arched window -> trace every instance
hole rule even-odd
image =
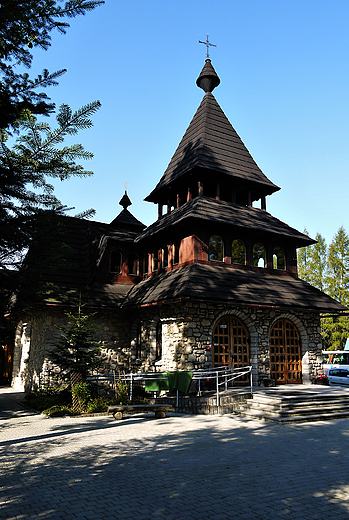
[[[253,247],[253,266],[256,267],[260,267],[265,268],[266,266],[266,251],[264,247],[261,243],[256,243]]]
[[[157,249],[153,251],[153,264],[152,268],[153,272],[158,270],[159,266],[159,249],[158,251]]]
[[[138,255],[135,253],[130,253],[128,257],[128,274],[131,275],[138,275],[139,273],[139,262]]]
[[[156,360],[160,360],[162,356],[162,323],[160,320],[157,325],[156,332]]]
[[[276,269],[281,270],[285,270],[286,268],[286,262],[284,249],[278,246],[273,249],[273,268]]]
[[[214,261],[218,261],[222,262],[224,258],[224,245],[223,241],[221,237],[217,235],[212,235],[209,240],[209,260]]]
[[[110,267],[110,272],[120,274],[122,269],[122,255],[120,251],[116,250],[115,250],[111,252]]]
[[[232,263],[244,265],[246,264],[246,250],[244,242],[241,240],[237,239],[232,242],[232,248],[231,259]]]
[[[168,267],[168,248],[165,244],[162,250],[162,267],[164,268]]]
[[[179,243],[177,242],[176,241],[173,245],[173,263],[174,265],[179,263]]]

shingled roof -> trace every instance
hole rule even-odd
[[[183,137],[166,170],[156,187],[144,200],[152,202],[158,202],[159,192],[164,188],[180,177],[197,167],[221,173],[241,181],[250,183],[253,189],[261,188],[266,196],[280,189],[265,176],[252,157],[246,147],[220,107],[212,93],[207,92]]]
[[[52,249],[58,253],[56,254],[61,256],[61,261],[54,266],[51,270],[48,269],[43,272],[41,276],[42,281],[67,287],[81,288],[93,282],[96,272],[109,240],[113,240],[119,242],[133,242],[140,229],[136,230],[116,228],[109,224],[70,217],[62,217],[59,222],[56,228],[52,230],[50,240]]]
[[[134,229],[134,230],[139,232],[145,228],[145,225],[133,216],[132,213],[125,208],[117,215],[110,224],[111,226],[125,228],[129,228]]]
[[[167,230],[171,226],[178,226],[187,221],[195,219],[205,222],[214,222],[221,225],[227,225],[241,229],[258,231],[259,233],[274,234],[285,237],[294,241],[297,247],[301,247],[315,243],[313,239],[295,229],[263,210],[257,208],[253,208],[210,198],[205,196],[193,199],[182,206],[163,216],[148,227],[136,237],[137,242]]]
[[[344,312],[346,308],[322,292],[300,279],[265,272],[247,271],[223,265],[219,267],[205,264],[192,264],[174,270],[165,272],[158,276],[151,277],[134,286],[126,297],[123,307],[138,306],[189,299],[214,302],[222,302],[236,305],[274,307],[289,309],[309,310],[316,312]]]

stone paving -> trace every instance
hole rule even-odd
[[[119,422],[108,416],[50,419],[14,406],[12,411],[4,399],[0,411],[0,446],[1,454],[0,477],[0,518],[5,520],[24,519],[148,520],[237,519],[249,520],[290,519],[295,520],[326,519],[349,520],[349,419],[286,426],[256,421],[245,421],[232,415],[218,416],[193,416],[173,414],[164,419],[156,419],[151,415],[130,416]],[[11,391],[0,389],[0,398],[11,397]]]

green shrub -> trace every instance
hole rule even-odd
[[[130,404],[129,393],[129,385],[126,383],[124,383],[120,380],[118,380],[116,384],[116,400],[115,404],[122,405],[126,405]]]
[[[56,405],[42,411],[42,414],[48,415],[50,417],[60,417],[68,415],[73,415],[73,412],[68,408],[64,406]]]
[[[85,411],[89,402],[91,398],[91,395],[88,383],[86,382],[80,382],[75,385],[72,389],[72,394],[73,396],[78,398],[79,403],[80,411]]]
[[[99,397],[89,401],[89,402],[87,406],[87,412],[91,413],[95,413],[106,412],[107,408],[110,403],[110,399],[108,399],[104,397]]]
[[[26,395],[25,399],[30,407],[41,412],[52,407],[56,405],[69,405],[71,402],[71,392],[65,387],[46,387],[42,390],[34,391]]]

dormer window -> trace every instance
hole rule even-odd
[[[128,274],[131,275],[139,275],[139,262],[138,255],[135,253],[130,253],[130,255],[128,257]]]
[[[148,253],[145,253],[143,257],[143,275],[144,275],[148,274],[149,264],[149,260],[148,262],[149,257]]]
[[[110,265],[110,272],[112,273],[121,274],[122,266],[122,255],[120,251],[119,250],[115,250],[111,252]]]

